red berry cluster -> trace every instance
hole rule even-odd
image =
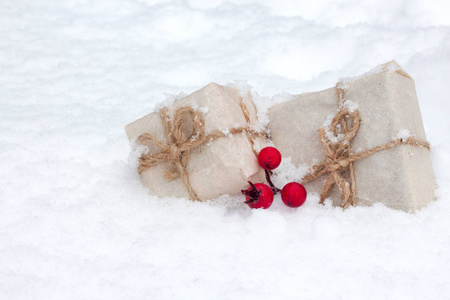
[[[275,147],[266,147],[261,150],[258,156],[258,161],[260,165],[265,171],[266,179],[270,186],[262,183],[258,183],[254,184],[249,181],[250,187],[246,190],[241,191],[246,197],[245,203],[251,208],[261,208],[266,209],[270,207],[273,202],[274,193],[275,194],[281,191],[281,196],[283,203],[290,207],[299,207],[306,201],[307,193],[303,185],[296,182],[291,182],[287,184],[280,190],[279,188],[275,187],[270,178],[270,171],[278,167],[281,162],[281,154]]]

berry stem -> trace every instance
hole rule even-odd
[[[272,182],[271,180],[269,171],[265,169],[265,171],[266,179],[270,186],[274,194],[274,195],[281,191],[281,189],[277,188]]]
[[[248,181],[251,187],[251,190],[241,190],[241,191],[244,195],[249,197],[249,200],[245,202],[246,204],[251,203],[258,201],[260,194],[261,196],[262,191],[257,189],[255,185],[252,182]]]

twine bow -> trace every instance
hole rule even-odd
[[[139,160],[138,172],[142,174],[145,170],[162,162],[168,162],[173,166],[164,172],[165,179],[169,181],[181,177],[189,193],[192,200],[200,201],[199,197],[190,184],[189,175],[186,168],[190,155],[191,151],[205,143],[230,134],[246,133],[253,147],[253,139],[257,136],[265,136],[266,133],[252,130],[247,127],[242,127],[230,128],[227,133],[217,130],[207,135],[205,132],[205,122],[201,113],[188,106],[177,109],[172,123],[167,108],[160,109],[160,117],[163,125],[166,142],[162,142],[149,133],[144,133],[138,137],[138,141],[142,144],[151,142],[162,151],[154,154],[142,154]],[[244,114],[246,121],[250,121],[245,104],[241,103],[241,108]]]
[[[191,150],[202,144],[205,140],[204,120],[200,113],[189,107],[182,107],[176,111],[172,125],[167,107],[160,110],[160,115],[164,129],[166,143],[160,141],[147,132],[138,137],[138,141],[143,144],[149,141],[153,142],[155,146],[163,150],[155,154],[143,154],[139,159],[139,163],[138,171],[140,174],[147,169],[161,162],[167,161],[172,164],[172,168],[164,172],[165,179],[169,181],[181,176],[184,184],[187,188],[190,195],[194,200],[199,200],[197,195],[190,185],[189,177],[186,168],[187,163],[189,156]],[[192,121],[192,129],[191,133],[186,133],[189,121]]]
[[[355,136],[360,126],[360,114],[358,110],[351,111],[343,106],[344,102],[343,98],[344,90],[340,88],[336,87],[340,109],[333,119],[329,128],[329,132],[324,128],[319,128],[319,137],[323,147],[326,156],[325,160],[320,163],[313,166],[310,174],[306,175],[301,182],[303,184],[308,183],[323,175],[329,174],[323,188],[320,197],[320,203],[323,203],[328,196],[334,184],[338,186],[342,198],[341,207],[345,209],[352,205],[356,205],[357,201],[357,194],[355,174],[353,162],[366,157],[383,150],[394,148],[402,144],[406,144],[425,148],[430,150],[430,146],[428,142],[417,140],[411,137],[404,139],[399,138],[390,142],[356,154],[351,154],[351,141]],[[337,143],[332,142],[331,137],[339,138]]]

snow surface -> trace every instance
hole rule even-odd
[[[450,299],[450,255],[450,118],[450,7],[447,1],[394,0],[322,1],[273,0],[255,1],[187,0],[183,1],[123,0],[74,1],[14,0],[0,3],[0,299],[417,299]],[[160,199],[149,196],[128,161],[130,148],[123,126],[152,111],[165,94],[191,93],[212,81],[222,84],[245,79],[261,96],[257,105],[266,106],[286,98],[274,94],[311,92],[333,86],[339,78],[360,74],[394,58],[415,80],[427,135],[432,145],[432,160],[438,186],[437,201],[413,215],[381,206],[351,208],[347,210],[317,204],[319,196],[310,194],[305,205],[299,209],[285,208],[278,195],[270,210],[249,210],[239,197],[225,197],[206,203],[194,203],[184,199]],[[280,186],[289,178],[281,174],[273,180]]]

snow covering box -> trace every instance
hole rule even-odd
[[[266,141],[260,137],[254,138],[255,146],[245,133],[238,133],[213,140],[196,147],[191,151],[187,161],[186,170],[189,175],[190,184],[200,200],[205,200],[215,198],[223,194],[235,195],[248,186],[247,181],[263,182],[264,174],[258,164],[253,147],[257,148]],[[230,128],[243,127],[257,128],[257,112],[249,92],[240,91],[236,88],[211,83],[205,87],[167,106],[168,114],[172,120],[176,110],[182,107],[191,107],[201,112],[204,119],[205,133],[209,134],[218,130],[226,133]],[[144,185],[149,188],[151,193],[161,197],[191,197],[181,177],[171,180],[166,180],[163,173],[174,166],[167,162],[161,162],[145,170],[141,174]],[[156,111],[139,119],[124,128],[130,141],[135,141],[142,133],[149,133],[159,140],[166,143],[165,132],[160,115]],[[151,155],[157,153],[162,150],[150,142],[146,144]],[[247,118],[242,110],[246,110]]]
[[[418,103],[413,79],[393,61],[357,78],[343,80],[339,85],[343,88],[347,105],[359,109],[361,120],[359,130],[351,142],[351,151],[355,153],[373,148],[399,138],[407,138],[408,134],[419,140],[425,141],[425,135]],[[409,211],[419,209],[434,199],[435,184],[428,148],[401,145],[394,148],[381,151],[353,163],[357,192],[357,204],[365,206],[380,202],[391,208]],[[283,157],[291,157],[294,164],[311,166],[325,160],[324,149],[319,138],[318,129],[328,123],[338,110],[338,96],[336,87],[317,92],[296,95],[293,100],[273,106],[269,111],[269,128],[274,145],[279,149]],[[309,192],[321,192],[327,176],[323,176],[305,185]],[[340,204],[341,198],[340,193],[335,184],[330,196],[334,204]]]

